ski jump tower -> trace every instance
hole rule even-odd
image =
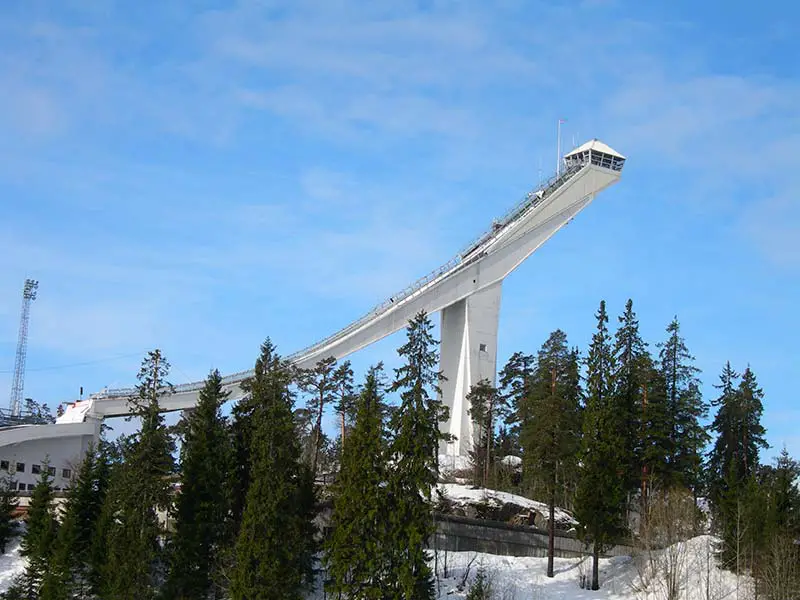
[[[450,409],[450,419],[441,427],[457,439],[448,452],[466,456],[472,445],[472,426],[465,398],[471,386],[483,379],[495,383],[497,367],[497,341],[502,282],[512,271],[594,199],[596,194],[618,181],[626,158],[598,140],[591,140],[564,156],[555,175],[532,192],[448,262],[377,306],[367,314],[331,336],[287,357],[299,367],[307,368],[330,356],[340,359],[405,327],[409,320],[422,309],[428,313],[441,312],[441,370],[448,379],[442,385],[442,400]],[[72,423],[130,414],[129,400],[134,394],[133,388],[107,389],[71,406],[57,422]],[[174,392],[162,398],[159,403],[164,411],[188,409],[195,406],[203,381],[174,386]],[[252,374],[252,369],[224,377],[223,386],[236,398],[242,395],[240,383]]]

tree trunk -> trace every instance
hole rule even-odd
[[[490,398],[487,419],[486,448],[484,470],[484,487],[488,487],[490,468],[490,455],[492,442],[493,430],[492,417],[493,403]]]
[[[599,545],[596,540],[593,544],[593,555],[592,576],[592,580],[591,589],[595,591],[600,589],[599,582]]]
[[[548,537],[548,552],[547,577],[554,577],[554,555],[555,545],[554,541],[555,533],[555,488],[552,486],[550,495],[549,510]]]
[[[317,471],[317,466],[320,442],[321,440],[321,427],[324,405],[324,393],[322,389],[320,389],[319,402],[314,433],[313,448],[311,467],[312,474],[316,479]]]

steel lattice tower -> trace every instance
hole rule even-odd
[[[38,286],[38,281],[30,279],[26,279],[23,290],[23,300],[15,362],[14,376],[12,386],[10,401],[11,416],[19,416],[24,386],[25,369],[27,349],[28,329],[30,314],[30,308],[32,301],[36,299]]]

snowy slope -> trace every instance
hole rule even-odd
[[[446,559],[449,578],[443,578],[445,558],[441,553],[437,561],[440,578],[439,600],[465,598],[467,590],[457,590],[470,561],[468,582],[472,581],[480,565],[492,581],[495,600],[553,600],[557,599],[660,600],[667,597],[663,586],[664,574],[657,566],[653,572],[646,568],[648,561],[638,561],[630,557],[617,557],[600,560],[600,575],[601,589],[595,592],[579,588],[579,582],[582,575],[589,577],[591,572],[590,559],[555,559],[555,578],[545,577],[547,558],[509,557],[463,552],[449,554]],[[672,557],[681,557],[673,563],[681,565],[676,574],[680,585],[679,598],[687,600],[700,600],[736,597],[737,577],[732,573],[720,570],[715,566],[713,556],[713,537],[700,536],[655,555],[656,563],[670,551]],[[740,597],[744,597],[752,581],[743,576],[739,581]]]
[[[548,515],[548,506],[544,503],[506,492],[498,491],[482,488],[475,488],[466,485],[443,483],[438,485],[438,490],[448,498],[458,504],[483,503],[498,507],[507,504],[513,504],[526,509],[532,509],[543,515]],[[577,521],[568,512],[556,507],[555,512],[555,522],[567,525],[577,525]]]
[[[21,574],[25,567],[25,559],[20,554],[20,538],[16,538],[9,543],[6,553],[0,556],[0,592],[5,592],[11,584],[13,580],[17,575]]]

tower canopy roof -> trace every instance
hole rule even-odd
[[[617,152],[604,143],[596,139],[593,139],[572,150],[569,154],[565,155],[565,158],[576,155],[588,150],[592,150],[620,158],[625,159],[626,157]]]

